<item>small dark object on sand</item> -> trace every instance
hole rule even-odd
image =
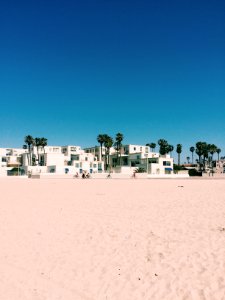
[[[177,187],[182,187],[183,188],[185,186],[179,186]]]

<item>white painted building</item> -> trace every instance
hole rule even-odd
[[[32,159],[29,161],[32,161],[32,165],[33,166],[29,165],[28,155],[26,154],[23,155],[23,166],[26,172],[41,173],[46,173],[69,174],[82,174],[83,172],[88,173],[96,173],[100,171],[104,170],[104,166],[103,162],[98,161],[96,156],[91,153],[86,153],[82,150],[80,146],[47,146],[43,148],[41,147],[34,147],[31,152]]]
[[[101,156],[100,146],[93,147],[82,150],[80,146],[68,145],[66,146],[57,146],[33,147],[30,154],[26,149],[14,149],[0,148],[0,174],[6,174],[9,169],[13,167],[17,167],[21,165],[27,174],[31,172],[34,173],[46,173],[67,174],[98,173],[104,172],[106,161],[105,149],[103,146],[103,157],[102,161],[98,161]],[[141,169],[149,174],[153,174],[160,175],[173,173],[173,159],[168,155],[161,156],[159,153],[151,152],[149,147],[144,145],[129,145],[124,145],[121,149],[121,153],[117,153],[114,147],[110,147],[109,164],[108,172],[109,171],[117,173],[132,174],[137,169]]]
[[[173,158],[171,158],[169,154],[161,156],[159,153],[154,152],[150,152],[150,147],[143,145],[138,145],[131,144],[127,145],[123,145],[119,154],[114,147],[110,148],[110,161],[111,171],[115,171],[116,173],[120,173],[120,172],[128,174],[134,172],[135,169],[141,168],[145,170],[149,174],[160,174],[158,175],[167,174],[173,174]],[[96,146],[94,147],[84,149],[89,153],[94,153],[99,156],[100,150],[100,146]],[[103,146],[103,161],[105,154],[105,149]]]
[[[216,163],[216,173],[220,174],[225,173],[225,159],[219,159],[221,160],[217,160]]]
[[[7,175],[7,172],[13,169],[13,168],[17,168],[21,166],[22,162],[22,155],[27,152],[27,150],[18,148],[0,148],[0,175]]]

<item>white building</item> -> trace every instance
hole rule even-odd
[[[94,155],[90,153],[86,153],[82,150],[80,146],[47,146],[43,148],[41,147],[34,147],[31,152],[32,159],[29,160],[32,161],[32,165],[29,165],[28,153],[23,155],[23,166],[26,171],[26,173],[30,172],[37,173],[46,173],[69,174],[75,174],[77,173],[82,174],[83,172],[88,173],[96,173],[100,171],[104,170],[104,166],[103,162],[98,161]]]
[[[13,148],[0,148],[0,175],[7,175],[7,172],[11,171],[13,168],[17,168],[17,169],[21,166],[22,162],[22,155],[27,152],[27,150],[18,148],[17,149]]]
[[[225,173],[225,159],[219,159],[221,160],[217,160],[216,163],[216,173],[220,173],[219,174]]]
[[[131,174],[138,169],[146,173],[160,175],[169,174],[173,173],[173,159],[168,154],[163,156],[158,153],[151,152],[149,147],[144,145],[132,145],[130,144],[122,146],[121,151],[117,152],[115,148],[111,146],[109,153],[109,162],[107,159],[105,148],[103,147],[102,152],[103,156],[102,161],[98,160],[101,156],[101,151],[99,146],[92,147],[82,150],[80,146],[71,145],[63,146],[57,146],[33,147],[30,153],[24,149],[16,149],[0,148],[0,174],[6,175],[8,170],[20,166],[24,169],[26,174],[30,173],[47,173],[66,174],[99,173],[104,172],[108,164],[108,171],[118,173]]]
[[[131,144],[127,145],[123,145],[119,154],[114,147],[110,148],[110,161],[111,171],[126,173],[131,173],[135,170],[139,168],[144,169],[142,170],[150,174],[169,174],[173,173],[173,158],[171,158],[169,154],[163,156],[158,153],[150,152],[150,147],[143,145],[136,145]],[[85,151],[89,153],[95,153],[99,157],[100,150],[100,146],[94,146],[96,147],[86,148]],[[105,156],[105,149],[103,146],[103,161]]]

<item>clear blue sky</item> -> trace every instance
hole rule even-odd
[[[223,149],[221,154],[225,155],[225,0],[186,1],[172,0],[99,0],[73,1],[63,0],[15,1],[1,1],[0,8],[0,147],[22,147],[24,135],[43,136],[48,138],[49,144],[61,145],[68,144],[75,144],[83,147],[97,144],[96,137],[99,133],[107,133],[112,136],[121,131],[125,137],[124,143],[143,144],[156,141],[160,138],[164,138],[174,145],[181,143],[184,149],[183,161],[188,154],[188,148],[200,140],[214,143]]]

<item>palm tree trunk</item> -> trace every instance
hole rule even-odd
[[[192,153],[192,165],[193,163],[193,151]]]
[[[37,151],[38,161],[38,167],[40,164],[39,159],[40,161],[39,156],[39,147],[37,147]]]
[[[27,163],[29,167],[29,149],[28,152],[26,153],[27,159]]]
[[[178,152],[178,164],[180,167],[180,154]]]
[[[99,160],[102,161],[102,142],[100,145],[100,155]]]
[[[29,144],[28,148],[29,156],[28,164],[30,167],[31,163],[31,148]]]
[[[199,168],[201,172],[201,156],[199,154]]]
[[[121,167],[121,145],[120,148],[120,157],[119,164]]]

